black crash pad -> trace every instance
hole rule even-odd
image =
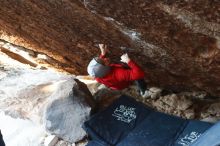
[[[125,95],[122,95],[121,97],[114,101],[112,105],[111,105],[103,111],[92,116],[89,120],[84,123],[84,128],[88,133],[92,139],[87,146],[188,146],[198,139],[198,137],[212,125],[211,123],[203,122],[199,121],[182,119],[182,118],[166,114],[159,112],[157,112],[132,98]]]

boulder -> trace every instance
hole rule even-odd
[[[143,68],[146,73],[151,73],[148,77],[149,85],[159,86],[164,89],[171,90],[175,92],[186,91],[203,91],[215,96],[220,96],[220,75],[219,77],[220,69],[219,63],[220,57],[220,25],[219,0],[151,0],[116,0],[112,1],[108,0],[55,0],[41,1],[39,0],[34,2],[26,0],[2,0],[1,3],[0,39],[18,46],[44,67],[66,71],[76,75],[87,75],[86,68],[91,58],[95,57],[99,54],[98,43],[104,43],[108,45],[110,51],[109,57],[116,62],[119,61],[121,55],[126,51],[132,54],[132,58]],[[4,52],[11,56],[16,56],[9,51],[14,51],[3,44]],[[20,56],[17,61],[24,62]],[[131,48],[125,51],[123,47]]]
[[[90,115],[92,108],[94,105],[92,98],[92,96],[85,84],[76,79],[72,78],[71,80],[67,80],[63,81],[63,83],[58,85],[59,90],[55,90],[58,92],[54,92],[54,93],[51,97],[47,107],[44,114],[44,123],[46,128],[48,132],[57,136],[61,138],[66,141],[73,143],[80,140],[86,136],[86,132],[82,129],[82,126],[84,122]]]

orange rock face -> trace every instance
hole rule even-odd
[[[185,90],[202,90],[216,96],[220,96],[220,0],[175,1],[154,0],[110,0],[112,1],[104,0],[100,1],[96,0],[50,0],[46,1],[32,0],[9,0],[1,2],[0,12],[1,16],[0,23],[0,39],[7,41],[34,51],[36,53],[45,54],[54,61],[46,61],[57,68],[76,74],[86,74],[86,67],[90,59],[94,56],[98,55],[99,51],[97,47],[98,43],[102,42],[106,43],[109,47],[111,54],[113,60],[118,60],[123,51],[121,47],[130,47],[129,55],[148,72],[150,73],[149,84],[160,86],[167,89],[171,89],[176,91]]]

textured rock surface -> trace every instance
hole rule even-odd
[[[191,108],[191,107],[193,104],[193,102],[188,98],[184,96],[179,96],[175,94],[170,94],[172,95],[169,95],[162,97],[158,100],[152,103],[153,106],[160,111],[167,112],[165,113],[170,113],[175,115],[184,117],[185,118],[191,119],[195,118],[195,113],[194,108]]]
[[[202,90],[216,96],[220,96],[220,64],[220,0],[175,1],[159,0],[155,1],[151,0],[135,0],[131,1],[127,0],[104,0],[100,1],[96,0],[47,0],[43,1],[33,0],[6,0],[8,1],[1,0],[0,12],[2,15],[0,21],[0,38],[7,41],[34,51],[33,57],[37,57],[38,53],[47,55],[47,59],[42,61],[50,64],[55,67],[76,74],[86,74],[86,66],[92,56],[98,55],[98,50],[95,46],[99,42],[104,42],[109,45],[113,59],[119,58],[123,51],[118,47],[125,46],[133,48],[130,53],[133,58],[147,71],[151,72],[151,76],[149,80],[150,84],[177,91],[184,90]]]
[[[219,119],[220,117],[220,101],[217,102],[212,104],[206,109],[201,112],[202,119],[203,118],[210,118],[214,116],[215,117]]]
[[[45,114],[45,118],[44,120],[46,128],[49,132],[65,140],[66,141],[73,143],[79,141],[85,137],[86,133],[82,128],[83,123],[89,118],[91,110],[94,105],[92,102],[92,96],[85,85],[81,82],[77,81],[73,82],[71,80],[61,84],[62,85],[58,88],[62,90],[55,93],[54,94],[54,98],[51,98],[51,100],[48,105]]]

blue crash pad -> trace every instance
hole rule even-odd
[[[142,122],[145,118],[152,110],[143,106],[142,105],[141,103],[137,102],[133,99],[126,96],[122,96],[124,97],[118,99],[110,106],[105,110],[91,117],[91,119],[84,124],[85,129],[94,140],[98,140],[103,141],[107,144],[111,145],[115,145],[116,144],[127,136],[128,133],[137,126],[137,124]],[[127,116],[121,116],[121,114],[125,114]]]
[[[191,146],[220,146],[220,122],[217,123],[210,128],[196,140]]]
[[[183,119],[179,117],[173,116],[159,112],[157,112],[132,98],[124,95],[115,100],[113,104],[103,111],[92,116],[89,120],[84,123],[84,128],[92,138],[92,141],[89,142],[87,146],[188,146],[192,143],[197,140],[197,138],[209,128],[212,124],[205,122],[190,120]]]

